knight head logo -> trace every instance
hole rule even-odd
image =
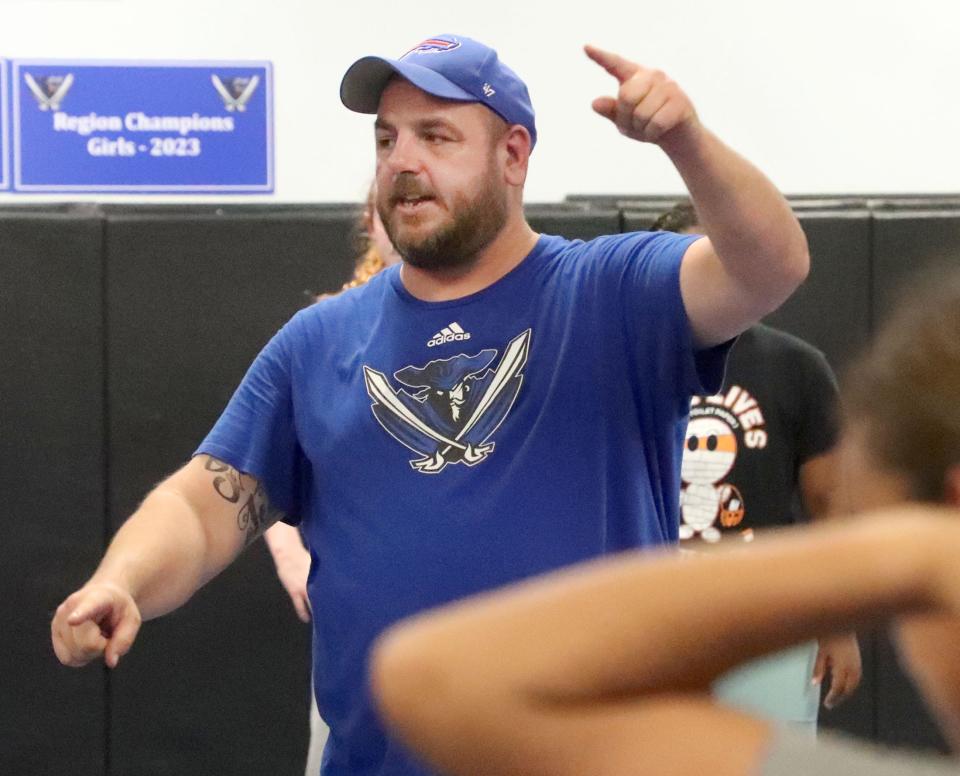
[[[527,330],[510,341],[497,362],[498,350],[485,349],[473,355],[461,354],[450,358],[433,360],[422,366],[408,366],[396,371],[393,376],[401,387],[395,390],[383,373],[364,365],[365,386],[373,402],[371,409],[378,422],[390,435],[421,456],[409,462],[413,468],[424,473],[439,473],[449,464],[460,463],[472,466],[484,460],[494,449],[494,443],[488,440],[503,421],[513,406],[523,381],[522,371],[527,359],[531,332]]]
[[[24,81],[36,100],[40,110],[58,110],[74,82],[73,74],[42,76],[37,76],[24,72]]]
[[[449,430],[453,430],[463,419],[463,410],[470,398],[470,394],[474,383],[479,381],[496,355],[496,350],[486,349],[473,356],[462,355],[449,359],[431,361],[426,366],[421,368],[410,366],[396,372],[395,377],[401,383],[411,388],[420,389],[414,396],[417,400],[425,403],[441,418],[449,425]]]
[[[246,110],[247,104],[254,93],[259,83],[259,75],[254,75],[247,77],[242,76],[222,77],[215,74],[210,77],[214,87],[223,101],[224,106],[228,112],[242,112]]]
[[[448,40],[443,38],[438,37],[425,40],[402,55],[399,59],[404,59],[409,56],[415,54],[432,54],[445,53],[456,49],[460,47],[461,43],[455,39]]]

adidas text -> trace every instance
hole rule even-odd
[[[467,331],[462,333],[439,333],[432,338],[427,344],[428,347],[432,347],[451,342],[469,340],[471,336]]]

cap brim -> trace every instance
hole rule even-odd
[[[389,80],[395,75],[399,75],[420,89],[438,98],[462,101],[476,102],[477,98],[433,70],[417,65],[395,60],[372,56],[368,56],[355,61],[345,73],[340,86],[340,97],[343,104],[352,111],[369,114],[377,114],[381,95]]]

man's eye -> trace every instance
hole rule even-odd
[[[376,138],[376,144],[377,148],[384,149],[391,147],[393,143],[393,139],[388,136],[382,136]]]

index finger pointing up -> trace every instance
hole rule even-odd
[[[612,52],[607,51],[588,44],[584,46],[584,50],[588,57],[602,67],[622,84],[627,80],[639,69],[638,65]]]

